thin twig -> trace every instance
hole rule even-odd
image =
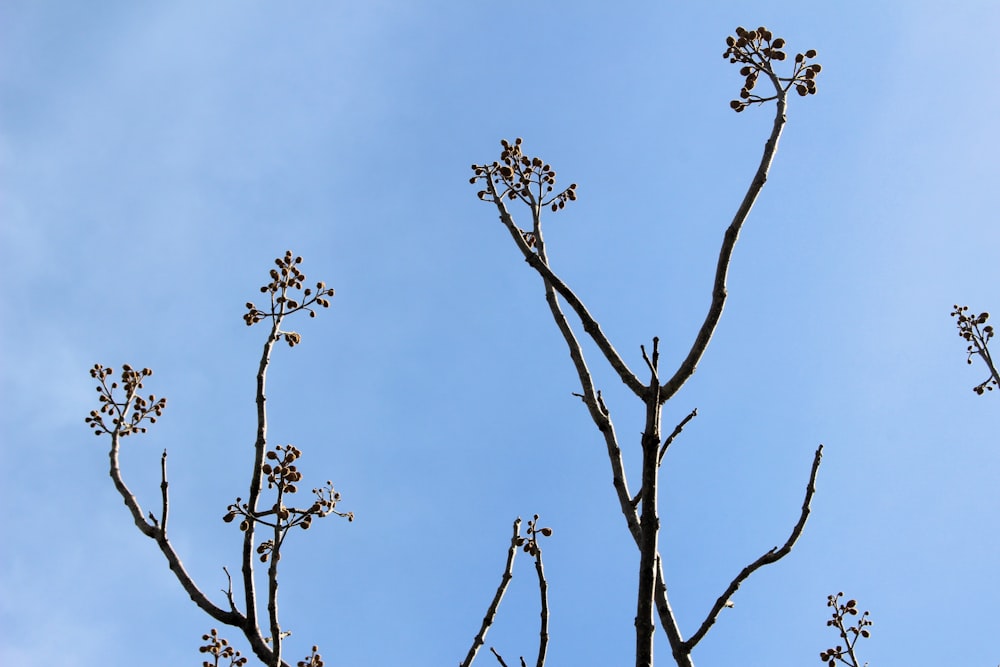
[[[168,497],[167,466],[167,450],[164,449],[161,459],[161,492],[162,504],[160,525],[161,531],[165,534],[167,530],[168,510],[169,506]]]
[[[237,612],[237,609],[233,595],[231,574],[229,573],[228,568],[224,566],[223,569],[227,578],[227,589],[223,589],[223,591],[226,595],[228,601],[233,612]]]
[[[695,408],[676,426],[671,434],[664,442],[661,448],[658,456],[657,465],[661,465],[664,456],[669,446],[676,437],[680,434],[687,423],[697,416],[697,408]]]
[[[497,651],[492,647],[490,647],[490,650],[496,658],[502,667],[507,667],[507,665],[503,659]]]
[[[517,552],[521,520],[519,516],[513,523],[513,532],[504,571],[491,604],[487,611],[480,628],[465,659],[459,667],[470,667],[480,647],[484,645],[486,635],[496,616],[499,605],[513,576],[513,564]],[[491,648],[494,654],[504,664],[499,655]]]
[[[822,457],[823,445],[821,444],[816,450],[806,491],[799,518],[785,544],[780,548],[774,547],[744,569],[734,578],[725,591],[717,600],[699,629],[684,644],[685,648],[689,651],[695,647],[715,622],[719,614],[743,582],[758,569],[766,565],[776,562],[788,554],[802,533],[811,510],[810,506],[812,498],[815,492],[815,485]]]
[[[549,637],[548,630],[549,613],[547,595],[547,583],[544,572],[541,549],[536,540],[535,566],[538,579],[541,602],[540,621],[540,634],[538,654],[536,662],[536,667],[543,667],[546,659],[547,645]]]

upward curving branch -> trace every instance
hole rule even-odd
[[[782,131],[787,120],[786,111],[787,104],[785,98],[779,96],[770,135],[765,144],[759,165],[740,205],[724,235],[718,258],[712,292],[712,300],[707,314],[687,355],[671,378],[662,385],[660,400],[664,402],[670,399],[694,373],[719,323],[727,297],[727,277],[733,253],[741,230],[765,183],[776,152]]]

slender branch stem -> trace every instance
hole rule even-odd
[[[508,667],[506,663],[501,656],[495,649],[496,648],[491,647],[490,649],[491,653],[495,656],[501,667]]]
[[[249,514],[248,526],[244,533],[242,556],[242,569],[247,620],[247,631],[255,637],[248,637],[252,644],[256,639],[262,647],[266,648],[261,635],[257,614],[256,587],[254,574],[255,528],[258,503],[263,481],[263,468],[267,443],[266,378],[272,349],[280,334],[280,325],[282,317],[278,315],[273,318],[271,331],[264,345],[258,369],[256,387],[257,429],[255,443],[254,464],[248,492],[247,510]],[[272,653],[268,648],[267,653]]]
[[[639,550],[640,558],[637,594],[637,609],[635,621],[636,633],[636,667],[652,667],[655,625],[653,619],[658,551],[659,518],[657,511],[658,470],[658,454],[660,443],[660,420],[662,407],[656,395],[659,386],[653,382],[654,392],[646,399],[646,422],[642,438],[642,479]]]
[[[535,566],[538,579],[539,587],[541,609],[540,614],[540,633],[538,653],[536,663],[536,667],[544,667],[546,657],[548,640],[549,639],[548,630],[549,613],[547,595],[547,583],[544,572],[541,548],[537,547],[535,555]]]
[[[725,233],[716,268],[711,305],[688,354],[672,377],[663,385],[660,400],[664,402],[674,396],[687,380],[692,376],[712,337],[721,317],[727,296],[727,276],[733,252],[741,230],[767,179],[769,170],[775,156],[781,134],[786,121],[786,96],[779,83],[775,83],[778,90],[776,110],[771,132],[767,141],[756,172],[732,221]]]
[[[223,610],[212,603],[200,590],[188,574],[168,538],[162,523],[158,526],[145,519],[141,508],[136,498],[123,480],[119,463],[120,435],[113,431],[111,435],[111,446],[109,454],[110,466],[109,473],[116,488],[130,512],[137,527],[144,535],[154,540],[167,560],[170,569],[175,575],[185,591],[198,607],[220,622],[242,628],[246,619],[237,612]]]
[[[620,356],[602,331],[600,326],[581,301],[575,294],[549,267],[543,253],[536,254],[525,240],[521,231],[508,211],[491,178],[486,178],[488,190],[499,212],[501,221],[507,228],[528,264],[538,271],[546,283],[550,285],[564,298],[580,319],[584,329],[593,340],[622,380],[635,394],[641,395],[646,389]],[[536,224],[536,237],[539,244],[544,243],[540,233],[540,225]],[[532,207],[536,222],[541,210],[537,205]]]
[[[635,506],[631,501],[621,450],[609,412],[594,384],[583,354],[582,348],[561,308],[552,283],[544,271],[538,270],[544,282],[546,301],[554,320],[567,345],[583,391],[582,397],[593,421],[604,437],[612,471],[612,480],[623,516],[634,539],[638,542],[640,533],[639,520]],[[547,261],[540,223],[540,208],[533,208],[533,224],[540,255],[535,254],[525,241],[519,228],[506,208],[491,179],[487,179],[488,187],[500,214],[500,218],[526,258],[538,259],[547,270]],[[563,285],[566,291],[579,303],[569,288]],[[646,391],[640,383],[639,390]],[[593,338],[594,332],[587,330]],[[629,370],[628,375],[634,378]]]
[[[513,576],[513,566],[518,547],[519,532],[522,519],[518,518],[513,523],[512,536],[505,567],[500,583],[497,589],[492,602],[485,615],[480,628],[465,659],[460,663],[460,667],[470,667],[479,649],[484,645],[487,632],[494,621],[501,601]],[[491,649],[503,665],[502,660],[495,650]]]
[[[673,656],[678,667],[695,667],[690,657],[690,651],[684,650],[684,641],[671,606],[667,592],[661,556],[657,553],[656,560],[656,578],[655,601],[660,623],[667,635]]]
[[[167,450],[164,449],[161,459],[161,507],[160,530],[166,535],[167,528],[169,504],[168,497],[167,466]]]

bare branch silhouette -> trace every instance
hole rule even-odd
[[[749,31],[741,27],[727,41],[726,59],[743,65],[744,87],[731,106],[737,113],[750,106],[776,101],[775,118],[756,172],[724,236],[717,263],[710,307],[686,357],[666,383],[660,380],[658,338],[654,337],[651,352],[639,346],[650,377],[645,383],[626,364],[581,299],[550,267],[541,220],[544,209],[555,213],[577,199],[576,183],[561,191],[555,188],[556,172],[545,160],[525,154],[522,139],[501,141],[500,159],[488,164],[474,164],[471,184],[483,183],[477,197],[493,204],[522,257],[541,276],[551,316],[567,344],[581,387],[579,395],[605,441],[618,502],[630,533],[640,552],[635,623],[637,667],[653,664],[654,609],[669,639],[675,662],[683,667],[693,666],[690,651],[714,622],[716,611],[692,640],[683,640],[668,598],[658,546],[659,520],[657,513],[658,474],[668,447],[697,412],[690,413],[665,440],[661,439],[662,406],[691,378],[720,320],[727,295],[727,275],[738,236],[767,179],[786,120],[788,92],[793,89],[802,97],[816,92],[815,80],[822,67],[808,62],[817,54],[811,50],[796,55],[791,76],[781,76],[771,65],[786,58],[783,39],[775,37],[764,27]],[[559,303],[563,298],[619,379],[645,404],[645,422],[640,442],[642,476],[638,493],[632,497],[625,477],[623,455],[607,407],[593,380],[577,336]],[[803,528],[820,458],[818,450],[805,505],[798,525],[784,548],[771,550],[734,580],[735,588],[756,569],[787,554]],[[530,226],[521,228],[506,204],[519,201],[529,208]],[[764,98],[752,92],[761,74],[773,84],[774,94]]]

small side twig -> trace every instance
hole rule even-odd
[[[161,458],[161,496],[162,500],[161,519],[161,529],[165,535],[167,530],[168,510],[169,506],[168,495],[167,468],[167,450],[165,448]]]
[[[497,660],[502,667],[508,667],[506,663],[498,652],[492,647],[490,647],[490,650]]]
[[[658,455],[657,464],[658,466],[662,464],[663,458],[669,446],[677,436],[681,433],[683,429],[693,418],[697,416],[697,408],[695,408],[676,426],[671,434],[667,437],[662,446]]]

